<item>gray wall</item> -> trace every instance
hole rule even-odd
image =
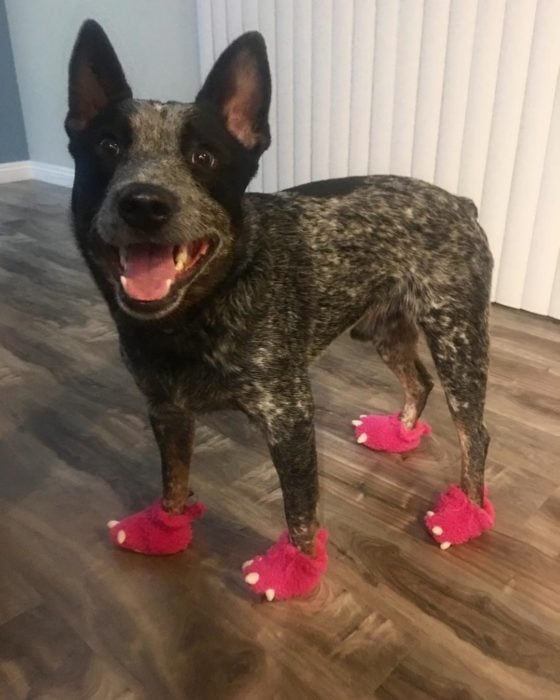
[[[28,160],[28,152],[23,119],[9,33],[4,0],[0,0],[0,163]]]
[[[63,127],[67,104],[67,69],[70,53],[80,25],[87,18],[96,19],[104,28],[115,47],[135,96],[141,98],[192,100],[199,86],[199,71],[196,20],[196,0],[5,0],[31,160],[71,167],[72,161],[67,152],[67,140]]]

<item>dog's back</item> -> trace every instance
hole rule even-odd
[[[275,250],[270,259],[278,273],[270,272],[271,284],[278,285],[278,292],[287,285],[298,288],[305,301],[304,314],[309,316],[311,326],[310,351],[311,357],[346,328],[352,325],[367,311],[379,317],[400,310],[416,318],[428,309],[433,299],[446,299],[450,311],[461,306],[463,297],[489,286],[492,264],[486,237],[477,220],[476,207],[469,199],[453,195],[440,188],[412,178],[392,176],[367,176],[335,179],[309,183],[272,195],[246,195],[247,224],[260,232],[265,244]]]

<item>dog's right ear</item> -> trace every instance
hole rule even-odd
[[[82,130],[94,116],[110,103],[133,97],[116,54],[106,34],[98,23],[91,19],[84,22],[77,37],[71,57],[69,69],[69,109],[65,124],[67,134]]]

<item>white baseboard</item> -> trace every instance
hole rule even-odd
[[[18,161],[16,162],[0,163],[0,184],[31,179],[32,177],[32,170],[30,161]]]
[[[72,187],[74,179],[74,169],[70,167],[60,166],[42,162],[34,161],[30,161],[32,172],[32,179],[40,180],[46,182],[67,187]]]
[[[50,183],[67,187],[72,187],[74,176],[74,169],[69,167],[61,166],[42,162],[27,160],[29,161],[23,161],[0,164],[0,183],[6,183],[24,180],[34,179]]]

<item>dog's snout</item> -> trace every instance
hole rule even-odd
[[[177,208],[176,199],[172,192],[162,186],[142,183],[135,183],[126,187],[119,197],[118,208],[120,216],[132,227],[146,231],[155,231],[167,223]]]

